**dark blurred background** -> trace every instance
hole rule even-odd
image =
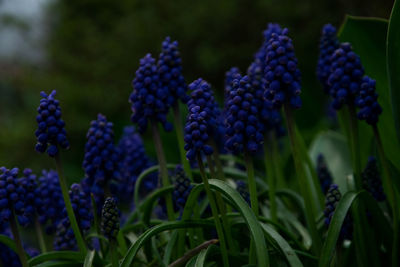
[[[53,162],[45,155],[40,155],[34,152],[36,123],[36,109],[40,99],[39,92],[57,90],[71,146],[71,150],[62,153],[68,176],[75,180],[84,176],[81,167],[86,132],[91,120],[95,119],[98,112],[102,113],[115,124],[116,142],[124,125],[130,125],[130,108],[128,97],[132,89],[131,83],[140,58],[150,51],[156,58],[160,52],[162,41],[167,35],[179,41],[185,78],[188,83],[200,76],[211,83],[219,99],[222,101],[224,74],[231,66],[238,66],[244,73],[263,40],[262,33],[268,22],[276,22],[288,28],[293,39],[302,75],[302,90],[303,108],[296,112],[297,122],[308,140],[308,133],[315,133],[316,128],[323,128],[327,101],[315,76],[320,28],[327,22],[339,27],[346,14],[388,18],[393,0],[374,0],[307,1],[287,0],[258,1],[208,0],[195,1],[179,0],[172,1],[160,0],[134,1],[130,0],[107,1],[103,0],[0,0],[0,164],[8,167],[33,168],[36,172],[43,168],[53,168]],[[175,134],[164,134],[168,160],[173,163],[179,161],[176,145]],[[145,134],[146,147],[149,154],[154,155],[149,134]]]

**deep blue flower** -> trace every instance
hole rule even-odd
[[[110,197],[105,200],[104,206],[103,204],[101,223],[101,228],[103,233],[107,238],[111,239],[115,239],[119,231],[119,225],[120,227],[119,218],[119,211],[117,207],[117,204],[114,198]]]
[[[132,199],[134,191],[136,180],[142,171],[152,166],[152,165],[145,151],[144,146],[142,139],[133,126],[129,126],[124,128],[123,134],[119,142],[118,147],[119,152],[121,157],[120,174],[121,178],[117,182],[117,195],[119,200],[123,202],[128,202]],[[155,182],[155,186],[157,186],[157,174],[153,174]],[[149,190],[151,191],[155,188],[153,187]]]
[[[322,191],[324,195],[327,194],[329,188],[332,183],[332,177],[330,172],[328,168],[323,155],[321,154],[319,154],[317,160],[317,175],[319,179]]]
[[[362,173],[363,187],[366,190],[378,201],[383,201],[387,198],[383,190],[381,177],[378,169],[376,157],[370,156],[368,159],[367,165]]]
[[[292,41],[288,36],[288,29],[284,28],[280,34],[273,33],[268,43],[266,57],[264,74],[266,82],[264,97],[269,101],[271,101],[274,108],[280,109],[283,103],[287,102],[292,108],[300,108],[302,104],[300,96],[301,91],[300,78],[300,72],[297,66],[297,59],[294,52]]]
[[[322,32],[319,47],[320,52],[317,67],[317,76],[319,80],[323,86],[325,93],[329,93],[330,87],[327,82],[330,74],[331,68],[331,57],[334,51],[339,48],[339,43],[338,39],[336,35],[337,31],[335,27],[330,24],[323,25]]]
[[[47,150],[48,155],[52,157],[56,156],[59,150],[58,146],[65,149],[69,148],[69,143],[66,136],[65,125],[64,121],[61,118],[61,109],[59,105],[59,101],[54,98],[57,91],[53,90],[49,96],[44,92],[40,93],[43,98],[40,100],[40,104],[37,110],[39,114],[36,118],[38,125],[38,129],[35,133],[37,139],[37,143],[35,149],[38,152],[43,153]]]
[[[190,180],[186,175],[181,165],[178,165],[175,170],[173,176],[173,181],[174,189],[172,195],[174,205],[175,209],[181,212],[182,212],[185,205],[188,197],[193,187],[191,184]]]
[[[360,111],[356,114],[360,120],[365,120],[369,125],[374,125],[378,122],[379,116],[382,112],[382,109],[377,100],[378,99],[378,95],[375,88],[376,82],[372,79],[367,76],[364,76],[361,83],[360,90],[356,98],[355,102]]]
[[[0,170],[0,224],[4,224],[8,222],[12,215],[12,210],[14,210],[17,215],[22,215],[24,211],[24,207],[25,191],[23,187],[19,184],[17,176],[19,171],[17,167],[10,170],[5,168],[6,167],[1,167]]]
[[[85,234],[89,231],[93,217],[91,210],[90,198],[82,189],[81,185],[77,184],[72,184],[69,193],[73,210],[79,227],[83,234]],[[63,210],[64,218],[60,222],[57,227],[56,236],[54,240],[54,246],[55,250],[76,250],[77,248],[76,240],[68,218],[66,209]]]
[[[232,89],[232,84],[233,80],[238,78],[242,76],[241,75],[239,68],[235,67],[230,68],[225,74],[224,93],[226,101],[227,100],[230,94],[230,92]]]
[[[240,180],[236,181],[236,189],[245,201],[250,205],[250,196],[245,182]]]
[[[352,51],[352,46],[348,43],[341,43],[338,49],[335,50],[330,59],[331,65],[330,74],[327,83],[330,87],[329,93],[333,99],[332,105],[338,111],[343,105],[348,104],[353,105],[356,97],[359,93],[363,75],[365,74],[359,56]]]
[[[140,60],[140,65],[136,73],[136,75],[132,83],[133,91],[130,96],[129,101],[132,105],[131,108],[133,113],[131,117],[132,122],[137,124],[139,132],[143,132],[146,130],[148,122],[153,121],[157,121],[161,123],[166,131],[172,130],[172,125],[168,122],[166,118],[169,108],[172,103],[171,95],[167,87],[160,86],[161,84],[154,57],[153,59],[149,53],[145,57]]]
[[[64,216],[63,211],[65,207],[64,201],[61,189],[57,172],[53,170],[48,170],[50,171],[43,170],[42,175],[39,179],[39,189],[42,205],[43,211],[39,218],[40,223],[46,227],[45,230],[47,234],[53,234],[55,231],[58,224],[63,217]]]
[[[248,77],[246,76],[239,79],[235,79],[232,83],[232,90],[229,99],[226,103],[226,117],[225,121],[226,125],[226,131],[227,139],[225,145],[226,149],[235,153],[240,153],[246,150],[252,153],[254,153],[258,151],[263,140],[263,127],[258,117],[259,110],[257,107],[256,101]]]
[[[266,29],[263,33],[264,40],[262,45],[254,56],[255,61],[261,62],[260,63],[263,71],[264,71],[265,65],[265,59],[266,59],[268,43],[272,36],[272,34],[281,34],[282,30],[282,29],[279,24],[275,23],[268,23]]]
[[[331,184],[326,195],[324,214],[325,218],[325,225],[328,226],[330,224],[336,208],[342,196],[337,185],[335,184]],[[353,230],[352,225],[352,221],[349,215],[350,214],[348,214],[345,219],[345,220],[342,225],[342,227],[340,233],[340,238],[343,239],[352,239],[352,232]]]
[[[120,178],[119,168],[120,157],[117,149],[114,143],[113,123],[107,121],[106,117],[100,114],[98,114],[97,120],[92,121],[89,129],[87,133],[87,142],[85,146],[85,152],[83,166],[86,176],[83,182],[85,191],[93,193],[96,199],[97,205],[98,203],[101,210],[103,195],[102,189],[103,190],[107,187],[112,180],[116,180]]]
[[[189,96],[186,94],[187,88],[182,72],[182,69],[180,53],[178,49],[178,41],[171,41],[171,37],[166,37],[162,44],[162,51],[160,55],[158,60],[157,65],[158,72],[162,87],[166,87],[170,95],[169,97],[172,97],[172,105],[176,104],[179,98],[184,104],[189,100]]]
[[[23,177],[19,178],[18,182],[24,190],[24,211],[22,215],[18,216],[18,220],[21,225],[24,226],[32,225],[34,221],[36,216],[42,215],[45,211],[43,205],[41,196],[37,181],[37,178],[35,174],[33,174],[32,170],[27,168],[23,172]]]

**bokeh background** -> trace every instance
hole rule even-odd
[[[302,75],[302,90],[303,108],[295,113],[297,122],[308,142],[317,129],[328,127],[326,121],[327,100],[315,76],[320,29],[324,23],[331,23],[339,28],[346,14],[388,18],[393,1],[387,0],[341,0],[337,1],[257,0],[202,0],[198,1],[176,0],[135,0],[0,0],[0,166],[30,168],[37,172],[41,169],[54,167],[52,161],[45,155],[40,155],[34,152],[36,123],[36,109],[40,99],[39,92],[57,89],[71,146],[70,150],[62,153],[68,177],[77,180],[83,176],[82,163],[85,137],[90,121],[96,118],[96,113],[102,113],[115,124],[116,142],[125,125],[130,125],[130,106],[128,102],[132,80],[140,58],[151,52],[156,58],[160,52],[162,41],[167,35],[179,41],[185,79],[189,83],[200,76],[211,83],[218,99],[222,101],[224,74],[231,66],[238,66],[244,73],[263,40],[262,33],[268,22],[276,22],[288,28],[293,39]],[[179,160],[174,133],[163,133],[168,161],[175,162]],[[150,135],[144,134],[147,152],[154,156]]]

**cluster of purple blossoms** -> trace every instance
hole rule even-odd
[[[14,168],[10,170],[2,166],[0,169],[0,225],[4,225],[8,223],[12,216],[14,216],[14,212],[18,215],[23,215],[24,211],[25,201],[25,190],[19,182],[17,177],[19,172],[18,168]]]
[[[186,203],[188,197],[190,193],[193,186],[191,184],[190,180],[186,175],[181,165],[178,165],[175,170],[174,172],[173,179],[174,189],[172,195],[174,206],[176,210],[182,211]]]
[[[362,173],[363,187],[366,190],[378,201],[383,201],[387,198],[383,190],[381,177],[378,169],[376,157],[370,156],[368,159],[367,165]]]
[[[106,199],[102,209],[101,224],[101,228],[104,235],[109,239],[115,239],[119,231],[120,224],[119,223],[119,211],[117,205],[117,203],[115,199],[111,197],[110,197]]]
[[[155,60],[149,53],[145,57],[140,60],[140,65],[137,71],[134,79],[132,83],[133,91],[130,96],[129,101],[132,105],[131,108],[133,113],[131,117],[132,122],[137,124],[139,132],[144,132],[147,128],[148,123],[152,121],[155,122],[157,121],[161,123],[166,131],[172,130],[172,126],[166,119],[167,114],[172,101],[171,95],[167,87],[161,86],[160,79],[155,62]]]
[[[49,96],[45,92],[41,92],[42,99],[40,100],[40,104],[37,110],[39,114],[36,118],[38,124],[38,128],[35,134],[37,138],[37,142],[35,150],[43,154],[47,149],[48,156],[55,157],[59,151],[58,146],[65,149],[69,148],[69,143],[66,136],[65,125],[64,121],[61,118],[61,109],[59,105],[59,101],[54,98],[56,93],[55,89]]]
[[[280,34],[273,33],[268,43],[266,51],[265,69],[264,71],[266,84],[264,96],[266,100],[271,101],[274,108],[279,109],[286,101],[292,108],[300,108],[302,104],[300,96],[301,91],[300,78],[300,72],[297,66],[297,59],[294,52],[292,41],[288,36],[288,31],[285,27]]]
[[[317,160],[317,167],[316,172],[317,170],[317,176],[318,176],[322,191],[324,195],[327,194],[328,191],[333,181],[331,174],[325,161],[325,159],[323,155],[321,154],[319,154]]]
[[[230,68],[225,74],[224,92],[225,100],[227,101],[230,94],[230,92],[232,89],[232,84],[233,80],[241,77],[241,74],[239,68],[235,67]]]
[[[364,76],[361,82],[359,94],[356,96],[355,103],[359,110],[357,115],[360,120],[365,120],[369,125],[374,125],[378,122],[379,116],[382,112],[382,109],[377,100],[378,99],[378,95],[375,88],[376,84],[375,80],[372,79],[367,76]]]

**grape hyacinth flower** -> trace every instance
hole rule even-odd
[[[101,221],[101,228],[104,235],[109,239],[115,239],[119,231],[119,211],[117,207],[117,204],[114,198],[109,197],[105,201],[104,205],[103,205]]]
[[[288,29],[284,28],[280,34],[272,34],[267,46],[264,72],[266,83],[264,95],[265,99],[272,102],[273,107],[279,110],[285,101],[293,108],[300,108],[302,104],[300,96],[301,91],[300,78],[300,72],[297,66],[297,59],[294,52],[294,48],[291,40],[288,35]]]
[[[337,32],[336,28],[330,24],[325,24],[322,29],[322,35],[320,40],[319,47],[320,52],[317,67],[317,76],[319,80],[323,86],[325,93],[329,93],[330,87],[327,82],[330,74],[331,68],[331,57],[334,51],[339,48],[339,42],[337,36],[336,37]]]
[[[11,220],[14,212],[18,215],[22,215],[24,211],[24,207],[25,191],[18,181],[17,177],[19,172],[18,168],[14,168],[10,170],[5,168],[1,166],[0,171],[0,223],[4,224]]]
[[[235,67],[230,68],[225,74],[225,78],[224,91],[225,99],[228,100],[228,98],[232,89],[232,84],[233,80],[238,78],[242,76],[241,75],[239,68]]]
[[[229,100],[226,104],[226,134],[228,138],[225,144],[226,149],[235,153],[240,153],[246,150],[252,153],[254,153],[258,151],[263,140],[263,132],[262,125],[258,118],[258,109],[256,103],[248,77],[244,76],[239,79],[235,79],[232,83],[232,89]]]
[[[168,112],[171,101],[170,93],[167,87],[161,86],[159,75],[157,71],[157,67],[155,63],[155,59],[151,57],[151,54],[148,54],[140,60],[140,65],[137,71],[134,79],[132,83],[133,91],[130,96],[129,101],[132,105],[131,108],[133,113],[131,118],[132,122],[137,124],[139,132],[143,133],[146,129],[149,121],[157,121],[161,123],[166,131],[172,130],[172,125],[167,121],[166,116]]]
[[[65,208],[64,200],[62,194],[57,172],[53,170],[48,170],[50,171],[43,170],[42,175],[39,179],[39,191],[42,204],[43,213],[40,215],[39,220],[42,225],[46,225],[45,230],[47,234],[53,234],[55,231],[58,224],[63,217],[64,216],[63,211]]]
[[[339,202],[342,196],[337,185],[335,184],[331,184],[326,195],[325,207],[324,211],[325,221],[325,225],[328,226],[331,222],[334,213],[337,205]],[[352,239],[352,221],[349,215],[347,215],[341,229],[340,234],[340,238],[343,239]]]
[[[268,23],[267,26],[266,30],[264,30],[263,35],[264,39],[262,45],[254,56],[255,63],[256,62],[260,62],[261,66],[263,72],[265,68],[265,62],[267,51],[268,43],[272,36],[272,34],[281,34],[282,30],[282,29],[279,24],[275,23]]]
[[[355,103],[359,110],[356,116],[361,120],[365,120],[369,125],[374,125],[378,122],[379,116],[382,112],[382,109],[377,100],[379,95],[376,92],[376,81],[372,79],[367,76],[364,76],[361,83],[360,90],[356,98]]]
[[[352,51],[352,46],[348,43],[341,43],[331,56],[330,60],[331,62],[331,68],[329,77],[327,83],[330,87],[329,93],[333,99],[332,105],[338,111],[343,105],[347,104],[354,105],[355,98],[359,93],[363,75],[365,74],[359,56]]]
[[[362,173],[363,187],[366,190],[378,201],[383,201],[387,198],[383,190],[382,183],[380,175],[377,164],[377,161],[375,157],[371,156],[368,159],[367,165]]]
[[[34,221],[36,216],[39,216],[43,214],[45,210],[44,210],[42,201],[40,191],[38,187],[37,178],[35,174],[33,174],[32,170],[27,168],[23,172],[23,177],[19,178],[18,182],[24,190],[24,211],[22,215],[18,216],[18,220],[21,225],[25,227],[29,225],[32,225]]]
[[[319,154],[317,158],[317,173],[323,194],[326,195],[333,181],[331,174],[327,166],[324,156],[321,154]]]
[[[179,98],[184,104],[189,100],[189,96],[186,94],[187,88],[182,72],[181,59],[177,41],[172,41],[170,37],[166,37],[162,44],[162,51],[160,55],[157,63],[157,67],[159,78],[161,82],[161,86],[167,88],[169,94],[168,98],[171,98],[170,103],[172,106],[176,103]]]
[[[174,189],[172,195],[173,200],[175,208],[181,212],[182,212],[187,200],[193,186],[191,185],[190,180],[186,175],[181,165],[178,165],[175,170],[173,175],[174,179]]]
[[[35,149],[38,152],[43,153],[47,150],[48,156],[55,157],[58,153],[59,149],[58,146],[64,149],[69,148],[69,143],[66,136],[65,125],[64,121],[61,118],[61,109],[59,105],[59,101],[54,98],[57,91],[53,90],[48,96],[44,91],[40,93],[43,98],[40,100],[40,104],[37,110],[39,114],[36,118],[38,125],[38,129],[35,133],[37,139],[37,143]]]
[[[237,181],[236,182],[236,189],[245,201],[250,205],[250,197],[249,193],[247,189],[247,187],[244,181],[239,180]]]

